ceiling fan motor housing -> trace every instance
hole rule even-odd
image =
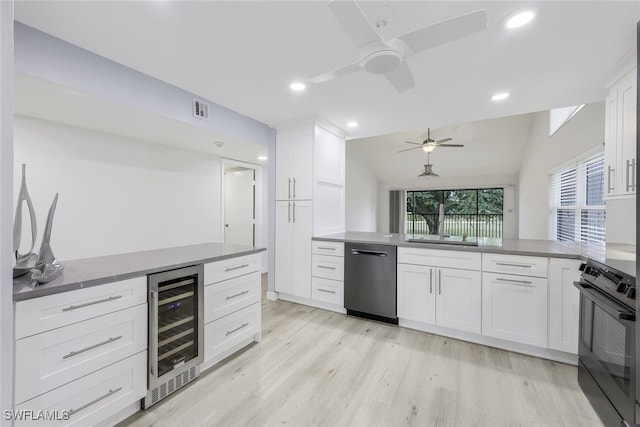
[[[396,39],[391,39],[386,42],[374,42],[364,47],[361,52],[361,66],[368,72],[374,74],[385,74],[390,72],[397,68],[410,53],[409,47],[403,41]]]

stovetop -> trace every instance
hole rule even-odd
[[[636,289],[634,276],[622,270],[628,270],[628,266],[623,265],[624,268],[616,268],[615,263],[611,263],[605,264],[589,258],[580,268],[582,271],[581,280],[606,293],[615,299],[635,310]]]

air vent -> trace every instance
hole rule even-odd
[[[209,120],[209,104],[202,101],[194,98],[193,101],[193,105],[192,112],[194,117],[205,120]]]

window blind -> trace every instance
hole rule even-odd
[[[604,242],[606,211],[604,199],[604,160],[602,152],[580,160],[550,174],[550,200],[549,239],[563,241]]]

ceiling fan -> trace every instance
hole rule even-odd
[[[418,176],[420,178],[424,177],[425,178],[434,177],[438,177],[440,176],[433,171],[433,166],[430,162],[430,152],[427,152],[427,164],[424,165],[424,169],[423,170]]]
[[[405,34],[396,38],[383,39],[375,30],[365,16],[355,0],[344,1],[336,0],[330,0],[329,8],[342,28],[360,50],[360,57],[357,61],[345,66],[309,79],[309,83],[322,83],[363,69],[373,74],[382,74],[400,94],[414,86],[414,79],[411,71],[406,61],[412,55],[482,30],[487,29],[487,16],[483,9],[449,19]],[[388,19],[380,18],[375,24],[380,31],[386,26]]]
[[[422,143],[418,143],[407,141],[405,143],[416,145],[419,147],[414,147],[407,149],[398,151],[399,153],[402,152],[413,150],[421,148],[428,154],[432,152],[436,147],[464,147],[464,144],[447,144],[444,142],[452,141],[452,138],[446,138],[438,140],[433,140],[430,136],[430,128],[428,128],[428,134],[426,139]]]

